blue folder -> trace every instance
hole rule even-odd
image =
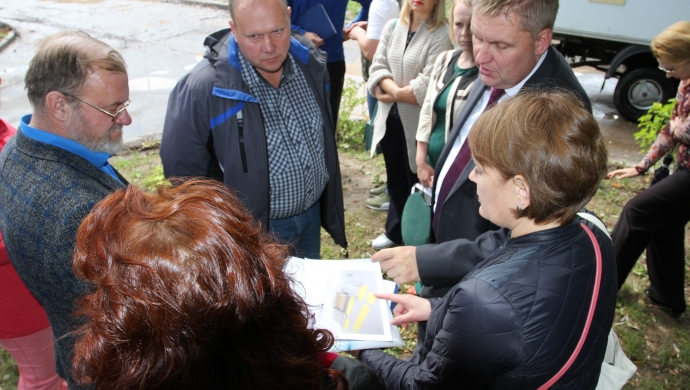
[[[312,32],[318,34],[321,38],[325,40],[335,35],[337,32],[323,6],[320,2],[313,6],[304,12],[297,18],[293,24],[301,27],[308,32]]]

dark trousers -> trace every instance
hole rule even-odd
[[[618,276],[618,288],[622,287],[629,273],[644,250],[647,249],[646,261],[651,285],[649,293],[651,298],[661,304],[679,312],[685,311],[686,306],[684,292],[685,258],[685,225],[690,219],[690,203],[687,198],[690,193],[690,170],[678,169],[675,173],[647,189],[632,199],[626,204],[612,233]]]
[[[346,68],[346,64],[344,60],[343,61],[331,62],[327,62],[327,69],[331,85],[330,104],[332,112],[334,129],[337,131],[337,123],[339,115],[339,108],[341,100],[344,83]]]
[[[386,132],[380,144],[383,155],[386,168],[388,193],[390,197],[390,203],[385,226],[386,236],[395,243],[402,243],[401,224],[401,218],[406,201],[410,194],[411,188],[417,181],[417,176],[411,171],[408,160],[408,155],[406,141],[403,126],[400,117],[389,115],[386,122]]]

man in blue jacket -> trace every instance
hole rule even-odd
[[[334,124],[338,125],[337,120],[344,83],[346,70],[346,66],[343,42],[349,39],[349,31],[344,28],[348,0],[286,0],[291,10],[292,29],[303,35],[327,54],[327,71],[331,81],[330,100],[331,110],[334,115]],[[335,34],[329,37],[322,37],[306,28],[295,23],[302,14],[317,4],[322,4],[329,20],[335,28]],[[355,21],[367,20],[368,12],[371,0],[354,0],[363,6]]]
[[[206,176],[222,181],[236,192],[258,221],[280,239],[293,245],[293,255],[311,258],[320,258],[320,226],[324,227],[337,243],[346,248],[342,188],[328,91],[329,87],[325,55],[305,39],[291,36],[289,10],[285,0],[230,0],[229,5],[231,15],[230,30],[222,30],[207,37],[205,44],[208,48],[204,59],[188,74],[180,80],[170,95],[160,150],[165,176]]]

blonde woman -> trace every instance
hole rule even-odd
[[[435,167],[454,121],[466,103],[469,94],[478,76],[478,71],[473,54],[471,26],[472,4],[471,0],[456,0],[451,10],[450,27],[449,31],[451,40],[456,43],[458,49],[443,52],[437,58],[433,68],[427,93],[420,115],[416,138],[417,142],[417,152],[416,156],[417,176],[420,182],[426,187],[432,186]]]
[[[420,111],[426,95],[434,61],[441,52],[452,49],[451,43],[448,37],[448,28],[445,16],[445,0],[405,0],[402,5],[400,18],[389,21],[385,26],[370,69],[370,78],[367,84],[368,91],[380,101],[374,128],[372,147],[372,156],[379,143],[384,156],[388,185],[388,191],[391,199],[384,233],[372,242],[372,246],[378,250],[402,243],[400,224],[403,209],[411,188],[417,181],[416,174],[416,135]]]
[[[651,48],[658,61],[660,69],[665,72],[667,77],[680,79],[676,101],[670,121],[662,130],[644,159],[635,167],[614,170],[608,173],[609,178],[626,178],[643,174],[660,159],[677,145],[677,169],[672,175],[639,194],[627,203],[612,233],[617,264],[619,290],[642,253],[646,249],[646,259],[651,287],[647,290],[648,299],[676,318],[686,311],[685,292],[685,226],[690,220],[690,204],[687,200],[687,195],[690,190],[690,22],[685,21],[674,24],[652,39]]]

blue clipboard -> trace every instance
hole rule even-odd
[[[397,304],[396,302],[392,302],[391,300],[390,309],[392,313],[394,309]],[[398,293],[400,290],[399,285],[396,284],[394,291],[394,294],[398,294]]]
[[[303,28],[304,30],[318,34],[323,40],[325,40],[335,35],[337,32],[326,11],[321,3],[318,3],[313,6],[304,12],[295,20],[293,24]]]

